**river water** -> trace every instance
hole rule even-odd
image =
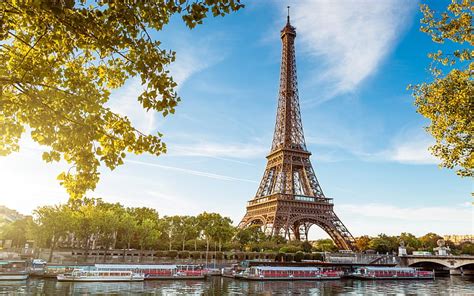
[[[213,277],[207,280],[195,280],[189,281],[185,280],[151,281],[127,283],[76,283],[58,282],[53,279],[31,279],[27,281],[11,282],[0,282],[0,295],[474,295],[474,277],[450,276],[452,277],[439,277],[434,280],[415,281],[405,280],[392,281],[388,280],[370,281],[353,280],[349,279],[330,281],[273,281],[261,282],[237,280],[219,277]]]

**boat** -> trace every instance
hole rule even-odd
[[[47,264],[43,267],[43,271],[41,275],[41,276],[45,278],[56,278],[60,274],[66,274],[70,273],[75,270],[85,270],[85,271],[93,269],[94,265],[61,265],[51,264]]]
[[[132,271],[144,275],[145,279],[149,280],[158,279],[204,279],[206,275],[205,271],[201,265],[183,265],[165,264],[159,265],[155,264],[149,265],[142,265],[138,264],[134,265],[106,264],[96,264],[95,266],[98,270],[109,271]]]
[[[229,267],[226,267],[222,268],[221,272],[221,276],[231,278],[235,278],[237,274],[241,271],[238,264],[234,264]]]
[[[0,280],[2,281],[25,280],[27,279],[29,275],[27,269],[27,265],[26,261],[15,261],[9,260],[7,261],[0,261]]]
[[[394,280],[398,279],[402,280],[409,279],[434,279],[435,276],[433,271],[425,271],[410,267],[359,267],[349,276],[353,277],[351,278],[372,280],[375,279],[389,279]]]
[[[208,276],[218,276],[222,275],[222,271],[220,269],[216,268],[208,268],[204,270],[205,274]]]
[[[31,263],[31,265],[29,269],[29,276],[32,277],[43,277],[44,275],[45,267],[47,263],[47,262],[41,259],[33,259]]]
[[[332,280],[339,279],[343,276],[343,272],[334,270],[327,270],[322,268],[314,267],[306,267],[284,266],[253,266],[246,269],[241,276],[241,278],[251,280]]]
[[[126,282],[143,281],[145,278],[143,274],[135,273],[131,271],[116,271],[94,270],[85,270],[77,269],[69,273],[64,274],[60,274],[56,277],[58,281],[76,282]]]

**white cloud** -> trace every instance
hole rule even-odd
[[[423,235],[429,232],[434,232],[441,235],[448,234],[469,234],[474,232],[474,214],[473,207],[459,206],[439,206],[425,207],[397,206],[389,204],[381,204],[372,203],[368,204],[341,204],[336,206],[335,210],[341,219],[353,234],[357,236],[366,234],[373,235],[384,233],[391,235],[397,235],[403,232],[409,232],[419,236]]]
[[[291,7],[291,21],[297,28],[297,33],[304,47],[303,50],[315,57],[314,61],[326,68],[320,82],[329,85],[325,90],[324,97],[318,100],[326,100],[338,94],[350,92],[356,89],[359,84],[376,71],[385,56],[394,49],[397,39],[406,26],[416,7],[417,1],[405,0],[363,0],[357,1],[343,0],[339,1],[321,0],[301,0]]]
[[[336,122],[332,122],[332,133],[327,132],[324,127],[317,131],[320,133],[317,137],[306,137],[308,145],[316,145],[325,148],[331,148],[344,151],[357,158],[364,161],[375,162],[393,162],[405,164],[424,165],[440,164],[440,160],[431,154],[428,148],[434,144],[433,138],[419,126],[403,128],[397,133],[393,134],[391,139],[385,141],[377,139],[384,146],[371,148],[367,147],[370,143],[375,143],[373,138],[377,136],[377,132],[367,130],[367,128],[359,129],[352,127],[345,127],[341,128]],[[332,161],[345,159],[339,151],[339,157],[334,153]],[[332,136],[337,134],[337,137]]]
[[[170,155],[183,156],[200,156],[216,158],[225,158],[248,159],[263,157],[268,152],[268,147],[258,144],[229,143],[231,144],[205,142],[182,145],[174,145],[172,144],[168,145]]]
[[[425,132],[420,128],[407,131],[403,131],[393,139],[391,147],[368,157],[373,157],[377,160],[383,160],[396,162],[410,164],[438,164],[440,161],[432,155],[428,148],[434,144],[434,140]]]
[[[472,216],[472,209],[464,206],[446,207],[400,207],[392,205],[382,204],[342,204],[338,206],[339,210],[355,215],[367,217],[392,219],[401,220],[408,220],[414,223],[418,221],[425,222],[471,222]]]
[[[171,166],[162,165],[154,163],[148,162],[129,160],[125,160],[125,162],[130,163],[149,166],[156,167],[168,170],[179,172],[186,174],[203,177],[220,180],[229,181],[238,181],[254,183],[259,183],[254,180],[239,178],[234,177],[225,175],[218,174],[206,172],[194,170]]]

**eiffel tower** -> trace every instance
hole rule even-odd
[[[242,228],[252,225],[261,225],[265,232],[272,235],[281,235],[288,239],[307,240],[310,227],[316,225],[323,229],[340,249],[352,250],[355,246],[355,241],[353,237],[335,213],[333,209],[332,199],[325,196],[317,179],[310,161],[311,153],[307,150],[304,137],[299,104],[294,43],[296,35],[295,29],[290,23],[290,19],[288,14],[286,26],[281,30],[282,48],[280,83],[276,123],[271,150],[267,157],[267,165],[255,197],[247,203],[247,212],[238,226]]]

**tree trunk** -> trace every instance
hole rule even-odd
[[[219,239],[219,252],[221,252],[222,242],[221,244],[221,239]]]
[[[139,262],[142,262],[142,255],[144,248],[143,249],[143,244],[141,244],[140,247]]]
[[[185,240],[183,239],[182,247],[182,251],[186,250],[185,249]]]
[[[116,248],[117,238],[117,232],[116,230],[113,234],[113,238],[112,249],[115,249]]]
[[[53,256],[54,249],[56,245],[57,241],[53,235],[52,242],[50,248],[50,252],[48,260],[49,263],[51,263]]]
[[[105,247],[104,253],[103,262],[106,263],[107,253],[107,252],[109,248],[107,244]]]
[[[194,239],[194,250],[197,251],[197,239]]]
[[[84,250],[84,262],[87,262],[88,257],[89,245],[89,237],[86,241],[85,247]]]
[[[210,239],[206,238],[206,267],[207,269],[208,260],[209,244],[209,240]]]

